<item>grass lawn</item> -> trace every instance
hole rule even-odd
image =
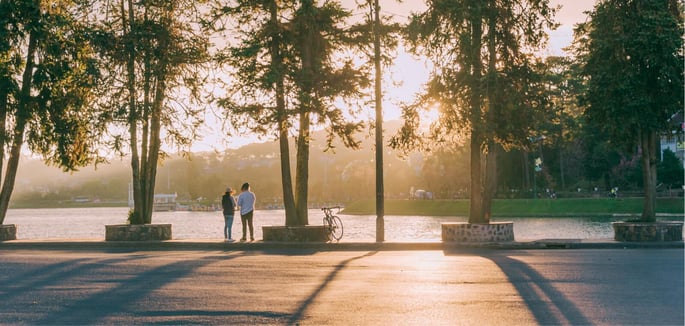
[[[499,199],[493,200],[493,216],[500,217],[561,217],[584,216],[610,216],[614,214],[629,214],[638,215],[642,212],[643,198],[621,198],[617,199],[601,198],[586,198],[582,199]],[[469,211],[469,202],[467,198],[463,200],[385,200],[385,215],[391,215],[455,216],[467,216]],[[683,198],[657,198],[657,213],[676,214],[685,214],[685,202]],[[342,213],[354,215],[375,215],[375,200],[370,200],[352,202],[347,205]]]

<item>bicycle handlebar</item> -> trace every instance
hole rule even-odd
[[[321,209],[322,211],[336,209],[340,210],[343,207],[339,206],[333,206],[329,207],[322,207]]]

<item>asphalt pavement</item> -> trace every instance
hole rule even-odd
[[[685,323],[683,242],[640,245],[607,241],[549,240],[530,243],[488,244],[473,246],[444,243],[347,243],[320,245],[292,245],[277,243],[226,244],[215,241],[177,241],[158,243],[113,243],[84,241],[9,241],[0,244],[0,324],[14,325],[187,324],[218,325],[536,325],[681,325]]]

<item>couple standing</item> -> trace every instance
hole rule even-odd
[[[240,211],[242,226],[242,237],[239,241],[246,241],[246,226],[249,226],[250,238],[254,242],[253,215],[255,206],[256,196],[250,189],[250,185],[247,182],[242,185],[240,194],[236,203],[235,199],[233,196],[234,191],[229,187],[227,188],[225,193],[222,198],[222,205],[225,224],[224,231],[225,241],[230,242],[234,241],[231,236],[232,232],[232,227],[234,216],[234,212],[237,205]]]

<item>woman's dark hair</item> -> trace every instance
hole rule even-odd
[[[241,190],[246,191],[244,190],[248,190],[250,186],[249,183],[245,182],[247,183],[245,183],[241,186]]]

